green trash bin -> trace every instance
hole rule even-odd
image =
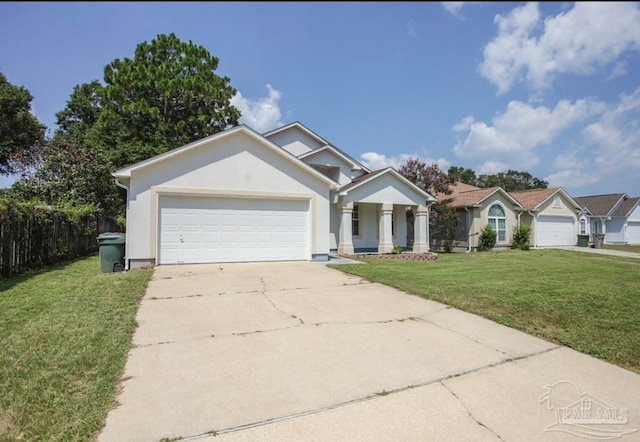
[[[102,272],[105,273],[119,272],[124,270],[124,260],[125,238],[125,234],[121,233],[104,233],[98,236],[100,264]]]
[[[577,245],[580,247],[588,247],[589,243],[589,235],[578,234],[578,241]]]

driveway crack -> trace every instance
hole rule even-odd
[[[260,293],[265,297],[275,310],[285,315],[297,320],[301,325],[305,325],[303,319],[297,316],[292,313],[285,311],[278,307],[276,304],[267,294],[266,284],[262,276],[260,279],[262,286]]]
[[[467,405],[461,400],[459,396],[454,393],[442,380],[438,383],[443,386],[465,409],[470,418],[479,426],[489,431],[495,435],[501,442],[505,440],[495,431],[491,428],[480,421],[475,417]]]

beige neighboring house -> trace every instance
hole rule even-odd
[[[410,209],[416,218],[412,245],[415,252],[428,252],[429,236],[428,225],[429,207],[436,199],[418,188],[392,168],[372,171],[300,123],[296,122],[261,135],[243,124],[119,170],[113,174],[118,185],[127,190],[125,262],[128,269],[145,265],[292,260],[327,260],[330,253],[350,254],[362,250],[389,253],[395,246],[406,247],[406,213]]]
[[[515,198],[521,205],[519,220],[531,227],[530,245],[534,247],[563,246],[576,245],[579,231],[578,226],[578,216],[581,209],[580,205],[561,188],[550,188],[548,189],[535,189],[522,191],[510,192],[511,196]]]
[[[522,209],[520,203],[500,187],[480,188],[462,183],[457,183],[451,186],[452,194],[437,194],[436,197],[439,202],[448,204],[458,212],[459,220],[454,243],[454,247],[465,247],[468,251],[477,250],[479,243],[479,236],[482,229],[489,223],[497,233],[496,247],[509,247],[512,239],[512,232],[518,221],[517,215]],[[432,237],[432,247],[440,247],[442,238]]]

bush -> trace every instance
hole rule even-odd
[[[497,233],[491,225],[487,224],[482,230],[480,236],[478,248],[478,251],[488,251],[492,249],[495,245],[497,240]]]
[[[400,246],[394,246],[391,252],[393,254],[398,254],[402,252],[402,247]]]
[[[529,241],[530,241],[531,227],[523,223],[521,223],[517,226],[513,228],[513,238],[511,246],[512,249],[529,250],[530,246]]]

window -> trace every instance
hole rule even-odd
[[[504,210],[500,205],[494,204],[489,208],[488,222],[494,229],[497,233],[497,241],[502,242],[506,241],[506,218]]]
[[[586,220],[582,219],[580,221],[580,234],[586,234]]]
[[[359,206],[355,204],[353,209],[352,216],[352,236],[359,236]]]

